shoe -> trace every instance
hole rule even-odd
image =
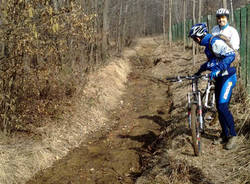
[[[213,140],[213,145],[223,144],[227,143],[228,139],[223,137],[219,137],[219,138]]]
[[[237,144],[236,145],[237,141],[237,136],[233,136],[229,139],[228,143],[227,143],[225,148],[228,150],[234,149],[235,148]]]

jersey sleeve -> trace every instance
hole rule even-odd
[[[235,50],[239,50],[240,42],[240,38],[238,33],[236,29],[234,28],[232,28],[232,33],[231,40],[230,41],[232,45]]]
[[[208,70],[208,66],[207,68],[208,62],[203,63],[200,67],[200,68],[197,73],[201,73],[207,70]]]

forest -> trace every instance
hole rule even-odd
[[[197,0],[190,1],[180,0],[173,1],[171,0],[119,0],[115,1],[107,0],[102,1],[98,0],[41,0],[43,1],[36,0],[32,1],[24,0],[1,0],[0,6],[1,6],[0,32],[1,52],[0,74],[1,78],[0,84],[1,104],[0,116],[1,122],[1,129],[6,135],[13,131],[25,129],[25,125],[31,123],[38,124],[39,120],[45,115],[55,114],[60,103],[61,99],[70,97],[74,93],[80,75],[85,75],[81,72],[87,73],[104,64],[110,54],[119,54],[124,47],[128,46],[132,43],[134,38],[159,34],[164,34],[164,40],[171,42],[171,25],[182,21],[187,18],[192,18],[196,23],[202,15],[213,14],[219,6],[226,6],[230,9],[235,9],[240,7],[247,3],[245,0],[229,1]]]

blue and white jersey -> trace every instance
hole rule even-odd
[[[221,34],[222,35],[226,36],[230,41],[230,43],[235,50],[238,50],[240,45],[240,38],[238,33],[236,29],[233,27],[227,24],[226,26],[222,27],[218,25],[214,26],[212,30],[212,34],[213,36]]]
[[[208,61],[201,66],[200,71],[202,72],[206,70],[215,71],[220,71],[220,75],[218,76],[229,75],[235,73],[235,68],[230,67],[230,64],[234,61],[235,57],[235,51],[227,45],[224,41],[217,37],[212,38],[211,43],[209,43],[212,36],[211,34],[207,34],[202,40],[200,45],[205,46],[205,53],[208,59]],[[211,47],[208,45],[211,44]],[[212,50],[212,51],[210,50],[211,48]]]
[[[220,58],[224,56],[224,57],[229,56],[233,54],[234,54],[234,50],[228,46],[225,42],[225,41],[218,39],[215,40],[211,42],[212,46],[213,53],[214,53],[216,57],[220,57]]]

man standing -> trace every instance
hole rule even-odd
[[[214,37],[208,33],[206,24],[194,24],[189,32],[189,36],[197,43],[202,46],[205,46],[205,53],[207,57],[208,61],[203,64],[195,75],[199,75],[203,72],[207,70],[211,70],[210,79],[215,79],[215,90],[216,106],[218,113],[219,117],[219,121],[222,129],[221,134],[217,142],[222,143],[226,143],[226,149],[233,149],[236,145],[237,135],[235,129],[234,123],[234,119],[229,109],[229,105],[232,93],[232,89],[235,87],[237,79],[236,75],[236,71],[235,67],[230,66],[235,58],[235,53],[234,49],[230,48],[223,40],[218,37]]]

